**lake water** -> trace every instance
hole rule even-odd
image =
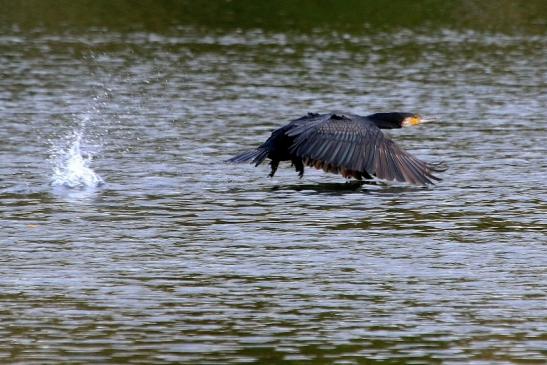
[[[325,364],[384,363],[543,363],[547,357],[547,146],[547,34],[540,32],[494,32],[461,28],[403,28],[386,31],[303,30],[290,32],[252,27],[205,27],[193,24],[168,25],[163,31],[95,27],[54,29],[41,25],[4,27],[0,41],[0,358],[4,364],[170,364],[302,363]],[[273,129],[308,112],[325,112],[336,108],[362,114],[383,111],[407,111],[437,116],[437,123],[388,132],[407,151],[428,162],[444,161],[449,168],[438,185],[423,189],[400,184],[352,185],[339,176],[308,169],[301,180],[289,165],[282,165],[273,179],[267,177],[269,166],[227,165],[222,161],[265,140]]]

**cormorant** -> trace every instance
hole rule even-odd
[[[416,125],[428,120],[416,114],[395,112],[387,113],[379,113],[363,116],[350,113],[333,112],[324,114],[310,113],[300,118],[292,120],[286,125],[273,131],[270,137],[256,149],[244,152],[226,161],[230,163],[254,163],[256,167],[269,157],[271,168],[270,177],[274,176],[280,161],[290,161],[302,178],[305,165],[333,173],[338,173],[347,178],[354,178],[359,180],[376,178],[404,182],[416,185],[425,185],[442,180],[432,174],[446,170],[437,164],[431,164],[420,160],[405,151],[382,133],[381,129],[390,129]]]

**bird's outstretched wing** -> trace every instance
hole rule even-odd
[[[405,182],[417,185],[426,185],[441,180],[432,174],[441,170],[434,166],[418,159],[403,150],[391,140],[385,137],[379,128],[364,117],[351,114],[342,114],[330,113],[293,121],[295,125],[284,133],[293,140],[290,151],[294,155],[301,159],[309,166],[322,169],[329,172],[340,173],[345,176],[360,178],[364,176],[373,175],[381,179]]]

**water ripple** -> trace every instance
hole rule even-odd
[[[435,34],[405,31],[367,35],[289,34],[242,31],[218,35],[185,28],[170,36],[144,33],[18,34],[0,37],[0,117],[2,121],[0,153],[0,232],[0,317],[7,325],[0,328],[0,358],[13,363],[310,363],[361,363],[366,361],[433,363],[542,362],[546,355],[546,257],[547,207],[545,196],[545,136],[542,115],[546,101],[545,38],[448,31]],[[445,161],[449,168],[438,185],[427,189],[389,184],[369,185],[347,184],[339,177],[308,169],[302,180],[285,164],[271,180],[266,166],[227,166],[221,162],[241,150],[256,146],[276,127],[307,112],[342,108],[359,113],[390,110],[405,110],[437,115],[440,123],[389,133],[405,149],[428,161]]]

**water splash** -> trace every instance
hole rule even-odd
[[[93,158],[93,154],[90,151],[82,152],[81,144],[83,132],[81,130],[72,132],[72,134],[68,136],[66,146],[54,146],[52,149],[51,159],[53,163],[53,174],[51,180],[53,186],[60,186],[72,189],[82,189],[96,187],[104,184],[104,180],[90,167]]]

